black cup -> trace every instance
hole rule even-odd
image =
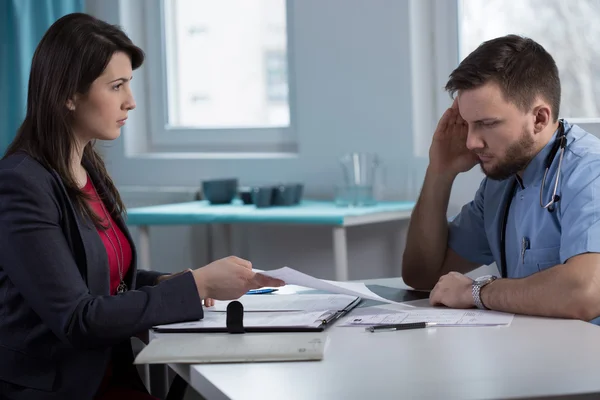
[[[208,200],[212,204],[229,204],[235,197],[237,192],[238,180],[234,178],[229,179],[221,179],[207,180],[202,182],[203,197]]]
[[[273,199],[273,204],[279,206],[289,206],[299,204],[301,200],[302,196],[303,188],[303,184],[293,183],[287,184],[282,184],[275,186],[274,190]]]
[[[294,187],[295,193],[293,204],[298,204],[301,202],[303,194],[304,185],[299,183],[297,184],[290,185]]]
[[[276,206],[289,206],[294,204],[296,197],[296,187],[293,185],[278,185],[274,187],[273,200],[273,204]]]
[[[238,190],[238,194],[243,203],[243,204],[250,205],[248,204],[253,204],[252,193],[252,188],[248,187],[242,187]]]
[[[273,196],[274,188],[270,186],[266,186],[262,187],[257,187],[253,188],[252,195],[252,200],[257,208],[261,208],[270,207],[273,203]]]

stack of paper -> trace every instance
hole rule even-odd
[[[242,322],[245,330],[249,332],[290,331],[319,331],[323,330],[336,320],[346,314],[360,303],[360,298],[355,296],[328,294],[306,295],[246,295],[239,299],[244,308]],[[227,307],[230,301],[216,301],[214,306],[205,308],[204,319],[197,321],[160,325],[153,327],[158,332],[227,332]]]
[[[251,312],[244,314],[243,321],[245,329],[256,328],[262,328],[266,330],[270,328],[316,328],[323,324],[323,319],[328,317],[330,312],[321,311],[305,312],[287,312]],[[226,313],[218,312],[205,313],[203,320],[154,326],[154,329],[159,332],[182,332],[186,331],[193,332],[217,330],[225,330],[226,326]]]
[[[492,311],[478,310],[462,310],[442,308],[418,308],[407,310],[398,311],[390,310],[374,307],[355,310],[340,323],[341,326],[365,326],[397,324],[420,322],[434,322],[438,326],[507,326],[511,324],[514,314],[510,314]]]
[[[345,308],[357,298],[355,296],[336,294],[294,294],[284,295],[275,294],[271,295],[245,295],[236,301],[241,302],[244,308],[244,312],[259,312],[282,311],[314,311],[341,310]],[[218,312],[225,312],[230,301],[222,301],[216,300],[214,306],[204,308],[205,311]]]

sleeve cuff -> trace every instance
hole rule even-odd
[[[159,289],[162,294],[161,299],[161,308],[166,312],[161,315],[168,315],[167,320],[160,323],[170,323],[203,319],[203,313],[202,300],[200,299],[194,278],[191,272],[187,272],[164,281],[155,289]]]
[[[157,280],[160,276],[169,275],[168,273],[161,272],[155,271],[151,271],[138,269],[136,277],[136,289],[145,286],[153,286],[157,284]]]

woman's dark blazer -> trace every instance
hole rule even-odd
[[[133,258],[126,282],[131,291],[115,296],[109,295],[109,272],[106,249],[91,221],[84,220],[74,207],[58,174],[47,169],[25,153],[17,153],[0,161],[0,399],[92,399],[98,389],[111,354],[116,374],[123,368],[131,367],[132,357],[130,338],[158,324],[199,319],[203,317],[201,302],[191,273],[185,273],[154,286],[159,273],[137,269],[134,245],[122,217],[112,216],[128,238],[132,247]],[[93,169],[86,168],[99,193],[107,193]]]

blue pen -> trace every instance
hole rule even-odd
[[[250,290],[245,294],[250,294],[248,295],[255,294],[266,294],[274,292],[278,290],[279,289],[273,288],[265,288],[261,289],[256,289]]]

